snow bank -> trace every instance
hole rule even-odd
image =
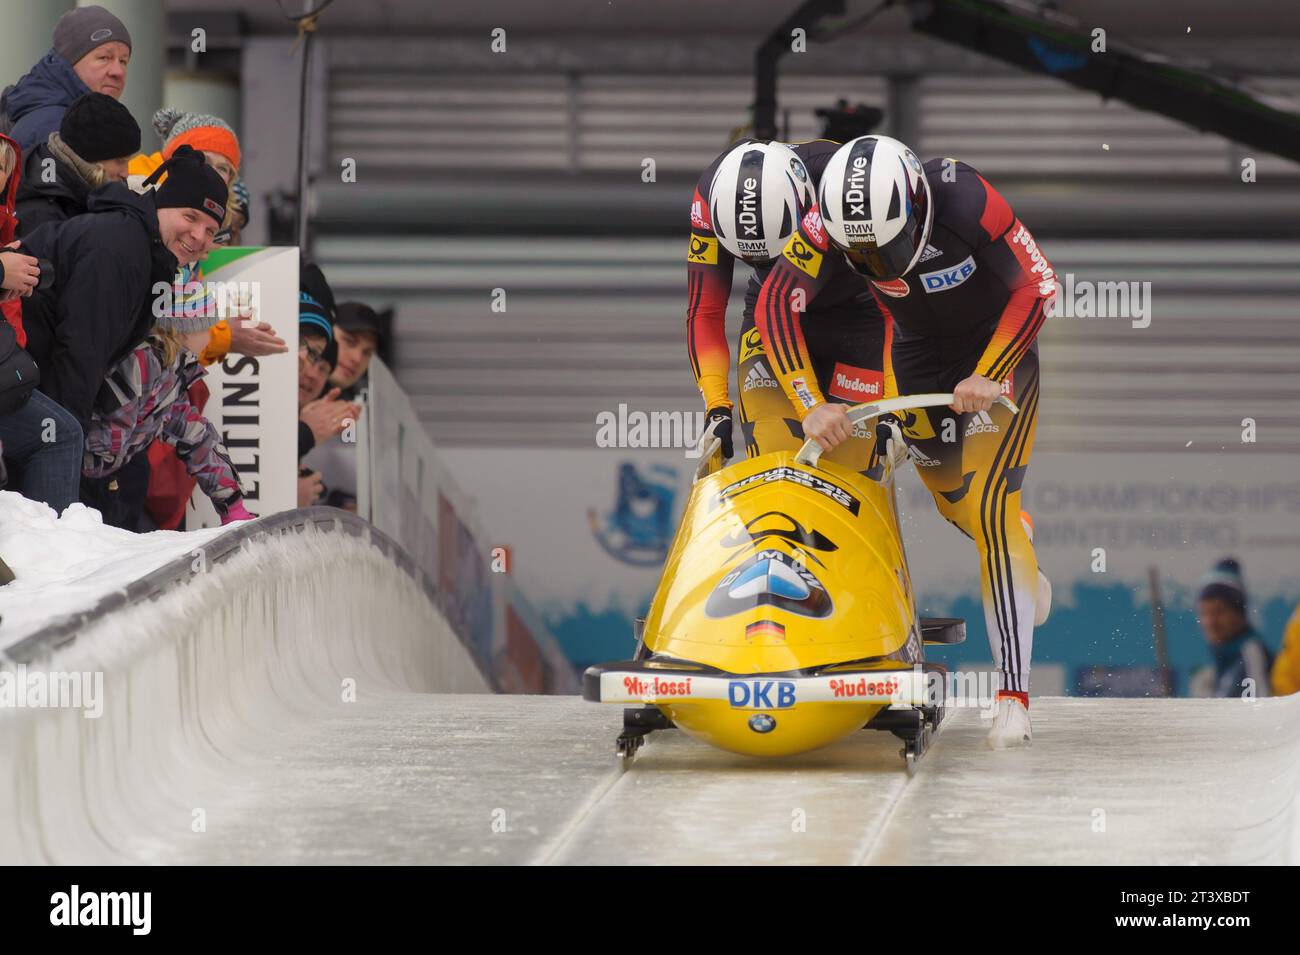
[[[57,618],[93,607],[99,599],[202,545],[226,529],[215,528],[192,532],[160,531],[143,535],[104,525],[98,511],[73,503],[60,518],[50,507],[12,492],[0,492],[0,555],[15,574],[16,580],[0,589],[0,650]]]
[[[486,681],[424,588],[367,539],[312,528],[249,541],[241,550],[172,586],[154,600],[138,602],[92,621],[68,644],[27,665],[28,682],[51,677],[76,684],[97,697],[93,706],[0,705],[0,762],[7,770],[0,785],[0,864],[149,862],[160,848],[223,821],[206,819],[204,807],[243,784],[256,755],[280,743],[285,727],[347,716],[354,702],[402,692],[486,692]],[[150,535],[134,540],[97,525],[94,512],[69,511],[59,522],[6,500],[6,514],[42,531],[44,540],[27,540],[6,526],[5,539],[25,588],[19,600],[6,593],[6,608],[28,627],[53,609],[23,606],[26,600],[55,601],[61,615],[110,587],[212,539],[215,533]],[[74,602],[59,597],[64,586],[77,595]]]

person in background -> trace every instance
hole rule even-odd
[[[130,35],[120,20],[101,6],[79,6],[65,13],[55,25],[52,49],[23,77],[0,96],[0,131],[7,132],[26,151],[46,141],[50,133],[59,129],[64,113],[76,99],[90,92],[101,93],[119,100],[124,91],[132,47]]]
[[[1280,696],[1300,692],[1300,606],[1298,606],[1285,627],[1283,645],[1274,663],[1271,675],[1273,694]]]
[[[318,266],[305,262],[300,270],[299,343],[299,460],[319,445],[341,434],[361,414],[359,405],[338,399],[342,389],[332,388],[322,395],[337,364],[338,348],[333,332],[336,310],[332,291]],[[325,492],[320,473],[299,466],[299,507],[305,507],[316,503]]]
[[[190,388],[205,372],[194,351],[203,349],[217,314],[211,310],[190,314],[183,308],[174,307],[159,318],[149,337],[114,367],[97,395],[93,415],[86,433],[81,486],[82,502],[101,511],[104,523],[134,531],[140,530],[145,502],[144,485],[120,480],[116,476],[133,461],[145,457],[145,449],[157,439],[172,445],[188,471],[210,499],[224,524],[254,517],[244,507],[239,475],[215,427],[189,399]]]
[[[126,182],[128,158],[138,152],[141,134],[138,125],[127,109],[111,97],[98,93],[89,93],[75,100],[63,116],[59,129],[30,151],[24,163],[22,181],[17,194],[18,236],[26,235],[48,222],[61,222],[86,211],[89,192],[109,181]]]
[[[20,179],[21,151],[15,141],[0,135],[0,246],[0,302],[4,321],[0,323],[0,473],[4,476],[0,483],[30,499],[47,504],[58,513],[77,500],[76,471],[82,448],[82,430],[75,417],[30,382],[39,382],[39,371],[26,349],[27,337],[22,317],[22,306],[37,289],[41,278],[39,260],[16,247],[14,206]]]
[[[1251,680],[1251,695],[1262,698],[1271,695],[1270,671],[1271,655],[1265,643],[1249,622],[1247,611],[1247,595],[1238,560],[1224,557],[1203,577],[1198,602],[1198,620],[1214,658],[1213,664],[1194,675],[1191,682],[1192,695],[1204,697],[1240,697],[1246,694],[1245,680]]]
[[[218,236],[218,243],[223,245],[238,246],[242,244],[242,231],[248,226],[250,202],[248,190],[242,179],[236,178],[231,185],[231,212],[229,225]]]
[[[218,117],[206,114],[188,113],[174,107],[164,107],[154,114],[152,124],[162,143],[160,151],[147,155],[137,155],[129,161],[129,172],[131,176],[149,177],[182,145],[188,145],[204,154],[205,158],[230,186],[238,176],[242,155],[237,135],[230,125]]]
[[[342,399],[353,400],[364,389],[371,359],[377,353],[381,354],[390,337],[391,311],[380,314],[368,305],[356,302],[345,302],[338,306],[337,318],[334,324],[334,331],[338,346],[338,363],[329,381],[330,385],[340,389]]]

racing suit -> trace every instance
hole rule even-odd
[[[1040,385],[1036,337],[1057,288],[1053,269],[1003,197],[969,165],[950,159],[934,159],[924,165],[934,209],[929,242],[916,266],[904,278],[870,283],[891,331],[890,370],[899,395],[950,391],[973,372],[999,382],[1021,411],[1015,416],[999,404],[986,412],[959,414],[948,408],[904,412],[902,429],[918,474],[931,492],[941,514],[974,541],[979,554],[983,604],[990,645],[1004,691],[1027,695],[1038,575],[1033,543],[1021,521],[1020,493],[1033,446]],[[782,321],[778,302],[794,289],[803,289],[810,306],[825,287],[829,260],[841,258],[830,246],[817,208],[808,212],[765,282],[758,309],[759,325]],[[798,370],[776,369],[788,390],[798,390]]]
[[[788,301],[780,320],[756,321],[763,313],[759,300],[774,263],[755,268],[749,282],[737,350],[738,422],[750,457],[776,450],[796,450],[804,443],[802,394],[851,404],[884,396],[887,358],[887,328],[867,282],[837,257],[829,262],[815,307],[804,308],[801,300]],[[726,308],[731,289],[735,258],[721,245],[713,229],[708,200],[713,176],[723,157],[719,156],[700,176],[692,202],[690,242],[687,257],[687,344],[692,369],[707,408],[732,407],[727,380],[731,365],[725,329]],[[864,430],[825,456],[856,471],[867,471],[874,445],[873,434]],[[826,164],[840,145],[825,139],[793,145],[815,187]]]

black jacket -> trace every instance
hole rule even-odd
[[[16,201],[16,211],[18,218],[17,236],[21,238],[28,235],[47,222],[61,222],[86,212],[90,187],[74,169],[53,156],[48,146],[43,142],[25,155]],[[45,182],[43,174],[46,159],[53,161],[54,176],[52,182]]]
[[[53,264],[54,285],[23,300],[23,319],[28,338],[27,349],[41,369],[41,390],[72,413],[85,428],[89,420],[94,398],[108,370],[144,339],[155,321],[153,309],[155,283],[172,284],[178,265],[175,256],[162,244],[153,197],[137,195],[122,183],[111,183],[90,192],[87,203],[89,212],[60,223],[49,223],[22,238],[21,250]]]

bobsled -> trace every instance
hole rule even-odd
[[[637,621],[632,659],[590,666],[583,675],[583,696],[589,701],[624,705],[623,726],[615,744],[618,757],[630,760],[652,732],[675,729],[724,750],[765,758],[814,750],[865,728],[889,732],[902,739],[901,755],[912,765],[921,758],[944,717],[946,674],[942,665],[925,659],[925,645],[961,643],[965,634],[964,620],[919,617],[895,503],[894,461],[879,452],[879,480],[822,459],[820,447],[811,439],[799,450],[768,453],[723,467],[719,442],[711,437],[701,458],[683,515],[646,617]],[[858,427],[887,413],[951,404],[951,393],[894,398],[850,407],[848,417]]]

